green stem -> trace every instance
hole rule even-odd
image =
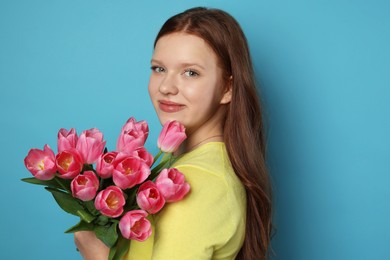
[[[155,164],[163,152],[160,150],[159,151],[155,157],[154,158],[153,163],[151,167]]]

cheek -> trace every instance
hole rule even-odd
[[[154,101],[154,100],[156,96],[157,90],[158,92],[158,87],[156,87],[157,85],[155,81],[151,76],[149,80],[148,89],[149,95],[151,100]]]
[[[210,108],[215,107],[218,102],[219,105],[219,95],[216,90],[217,86],[213,84],[204,84],[201,89],[199,86],[198,86],[194,88],[190,88],[186,89],[185,94],[192,104],[200,106],[203,109],[201,110]]]

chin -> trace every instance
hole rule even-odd
[[[171,116],[167,116],[166,114],[162,113],[163,114],[159,113],[158,116],[160,122],[163,126],[167,121],[171,121],[176,120],[176,118]]]
[[[163,125],[168,121],[173,121],[175,120],[183,124],[183,121],[177,117],[176,117],[172,115],[168,115],[164,113],[160,113],[162,114],[158,114],[159,122],[160,120],[161,125]]]

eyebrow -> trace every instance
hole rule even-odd
[[[184,62],[179,64],[181,65],[179,66],[184,67],[190,67],[195,66],[199,67],[204,70],[205,70],[205,67],[197,63]],[[155,59],[151,59],[151,63],[156,62],[154,63],[162,64],[164,63],[160,61]]]

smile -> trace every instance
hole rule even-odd
[[[184,105],[169,101],[167,101],[161,100],[163,101],[159,101],[159,107],[163,112],[172,113],[177,112],[183,109],[184,109],[185,106]]]

